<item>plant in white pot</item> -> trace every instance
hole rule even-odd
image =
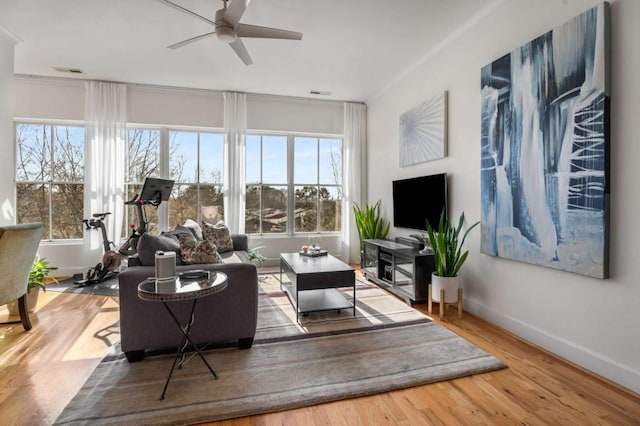
[[[462,247],[467,236],[472,229],[481,222],[474,222],[461,237],[462,228],[465,220],[464,211],[460,216],[458,223],[455,228],[443,211],[440,217],[438,229],[433,229],[428,222],[426,224],[429,241],[434,254],[435,270],[432,274],[432,300],[442,303],[454,303],[458,302],[458,273],[469,254],[468,250],[463,251]],[[444,301],[440,300],[441,290],[444,290]],[[442,306],[439,311],[443,312]]]

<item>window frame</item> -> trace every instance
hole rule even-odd
[[[76,244],[84,240],[83,234],[78,238],[52,238],[54,224],[53,215],[54,211],[53,204],[52,187],[56,185],[68,184],[81,185],[83,190],[83,203],[82,208],[84,212],[85,197],[84,194],[86,182],[85,181],[87,175],[86,162],[87,155],[86,138],[86,125],[85,121],[79,120],[73,120],[57,119],[53,120],[45,119],[15,118],[13,121],[13,157],[14,169],[13,171],[14,205],[16,209],[16,218],[17,220],[18,197],[18,185],[24,184],[31,185],[44,185],[49,187],[48,208],[48,227],[43,235],[49,235],[41,239],[41,243],[54,244],[64,244],[71,243]],[[17,159],[18,151],[18,132],[17,130],[19,125],[27,125],[44,126],[48,127],[48,132],[50,144],[49,151],[49,162],[53,166],[55,155],[55,127],[77,127],[82,129],[84,134],[83,139],[83,181],[65,181],[55,180],[53,171],[51,171],[48,180],[32,181],[34,180],[18,180],[18,163]],[[79,226],[84,226],[81,222]]]
[[[127,147],[125,155],[125,170],[128,178],[128,170],[130,170],[129,149],[129,131],[132,129],[141,129],[159,132],[158,147],[158,169],[156,177],[167,179],[171,179],[171,161],[170,154],[171,132],[181,132],[196,133],[198,142],[198,165],[200,161],[200,134],[204,133],[219,134],[223,136],[223,143],[224,145],[224,130],[219,128],[196,126],[162,125],[154,125],[138,123],[126,123],[127,139]],[[201,182],[198,170],[198,182],[175,182],[175,185],[197,185],[199,198],[199,191],[201,187],[219,186],[221,193],[224,188],[224,172],[225,162],[223,145],[223,167],[220,184]],[[168,229],[169,221],[169,208],[168,203],[162,203],[158,208],[158,225],[159,229]],[[124,223],[135,223],[137,220],[134,209],[125,212],[125,219]],[[125,191],[127,191],[129,185],[141,185],[145,182],[136,182],[125,180]],[[201,219],[201,210],[197,209],[196,214],[197,218],[191,218],[200,222]],[[126,220],[133,217],[133,222]]]
[[[321,187],[328,187],[339,188],[342,194],[344,194],[344,180],[345,176],[344,161],[345,154],[344,135],[339,134],[281,131],[264,131],[252,129],[247,131],[247,136],[251,135],[256,136],[286,136],[287,142],[287,231],[282,233],[264,233],[262,229],[262,220],[260,226],[260,232],[256,233],[251,233],[245,230],[248,235],[256,237],[285,237],[322,235],[329,236],[341,234],[344,228],[344,221],[342,221],[340,229],[335,231],[322,231],[320,224],[320,201],[318,197],[317,214],[317,231],[295,231],[295,219],[294,215],[295,207],[295,190],[296,186],[311,186],[304,184],[298,184],[294,181],[295,177],[295,137],[314,138],[318,140],[316,183],[312,185],[318,189]],[[342,184],[321,184],[319,180],[320,170],[320,157],[319,153],[320,147],[319,141],[322,139],[336,139],[341,141],[342,145]],[[261,168],[260,175],[261,181],[257,183],[246,181],[245,188],[250,185],[269,186],[274,186],[275,184],[266,183],[262,181],[263,169],[262,167],[264,155],[261,140],[260,159],[260,164]],[[260,211],[262,211],[262,197],[260,197]],[[343,201],[340,208],[344,210],[344,203]],[[246,204],[245,206],[245,222],[246,220]],[[282,184],[278,184],[275,186],[282,186]],[[344,211],[342,215],[344,218]]]
[[[167,168],[166,174],[168,179],[174,179],[170,176],[171,172],[170,144],[172,132],[195,133],[197,146],[196,165],[196,181],[174,182],[174,190],[177,185],[196,186],[196,217],[192,219],[200,223],[202,219],[202,212],[200,204],[201,200],[201,189],[213,187],[218,188],[218,192],[222,195],[224,200],[225,171],[228,166],[225,162],[225,143],[224,145],[225,134],[223,130],[217,130],[209,128],[196,128],[180,126],[166,126],[167,142],[166,140]],[[220,154],[222,155],[222,168],[220,176],[220,183],[203,182],[200,172],[201,157],[201,134],[210,134],[222,136],[222,149]],[[169,212],[167,203],[166,208],[167,213],[166,222],[168,226],[169,220]]]

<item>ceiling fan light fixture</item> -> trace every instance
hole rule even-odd
[[[249,54],[242,41],[244,37],[254,38],[292,40],[302,40],[302,33],[275,28],[244,24],[240,21],[247,7],[251,0],[223,0],[223,8],[216,11],[214,21],[209,19],[183,7],[171,0],[157,0],[159,2],[214,26],[215,31],[199,35],[168,46],[171,49],[176,49],[196,41],[215,35],[218,40],[228,44],[245,65],[251,65],[253,62]]]
[[[219,41],[226,43],[230,43],[236,40],[237,37],[234,29],[228,26],[216,26],[216,36]]]
[[[226,10],[226,3],[224,8],[216,11],[215,18],[215,31],[217,39],[222,42],[227,43],[231,43],[236,40],[237,36],[234,27],[229,24],[224,18]]]

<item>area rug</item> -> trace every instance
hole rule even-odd
[[[287,296],[281,289],[279,273],[259,274],[259,306],[258,323],[255,342],[263,343],[281,340],[307,337],[312,334],[317,335],[347,331],[352,329],[373,328],[383,328],[387,326],[418,321],[423,322],[429,320],[426,316],[390,294],[360,277],[356,280],[356,316],[351,308],[338,311],[330,311],[312,312],[305,316],[296,316]],[[353,303],[353,291],[349,289],[339,289],[345,298]],[[283,281],[288,282],[287,277],[283,276]]]
[[[68,293],[97,295],[108,296],[118,296],[118,278],[116,276],[102,282],[83,286],[74,285],[74,278],[70,278],[66,280],[59,281],[58,283],[50,283],[46,285],[47,291],[62,292]]]
[[[471,375],[506,367],[501,362],[451,331],[430,321],[427,317],[380,289],[363,281],[358,281],[356,318],[351,311],[313,313],[298,322],[286,297],[279,289],[279,283],[276,275],[261,276],[258,332],[252,349],[222,348],[206,351],[205,356],[220,378],[216,381],[197,357],[190,360],[184,368],[175,371],[164,400],[159,398],[173,359],[172,355],[147,357],[144,361],[130,364],[121,354],[106,357],[57,419],[56,424],[153,424],[178,425],[214,421],[313,405],[331,401],[372,394]]]

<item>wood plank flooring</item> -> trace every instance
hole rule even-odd
[[[532,425],[640,425],[640,397],[517,338],[467,313],[458,321],[455,309],[449,308],[444,321],[437,321],[498,358],[508,365],[508,369],[418,387],[287,411],[224,421],[223,425],[275,425],[509,425],[513,424]],[[36,313],[32,314],[33,330],[25,333],[20,324],[0,325],[0,425],[47,425],[53,422],[102,359],[119,339],[117,298],[49,292],[40,295]],[[6,310],[0,306],[0,322],[9,319]],[[426,313],[426,304],[418,307]]]

